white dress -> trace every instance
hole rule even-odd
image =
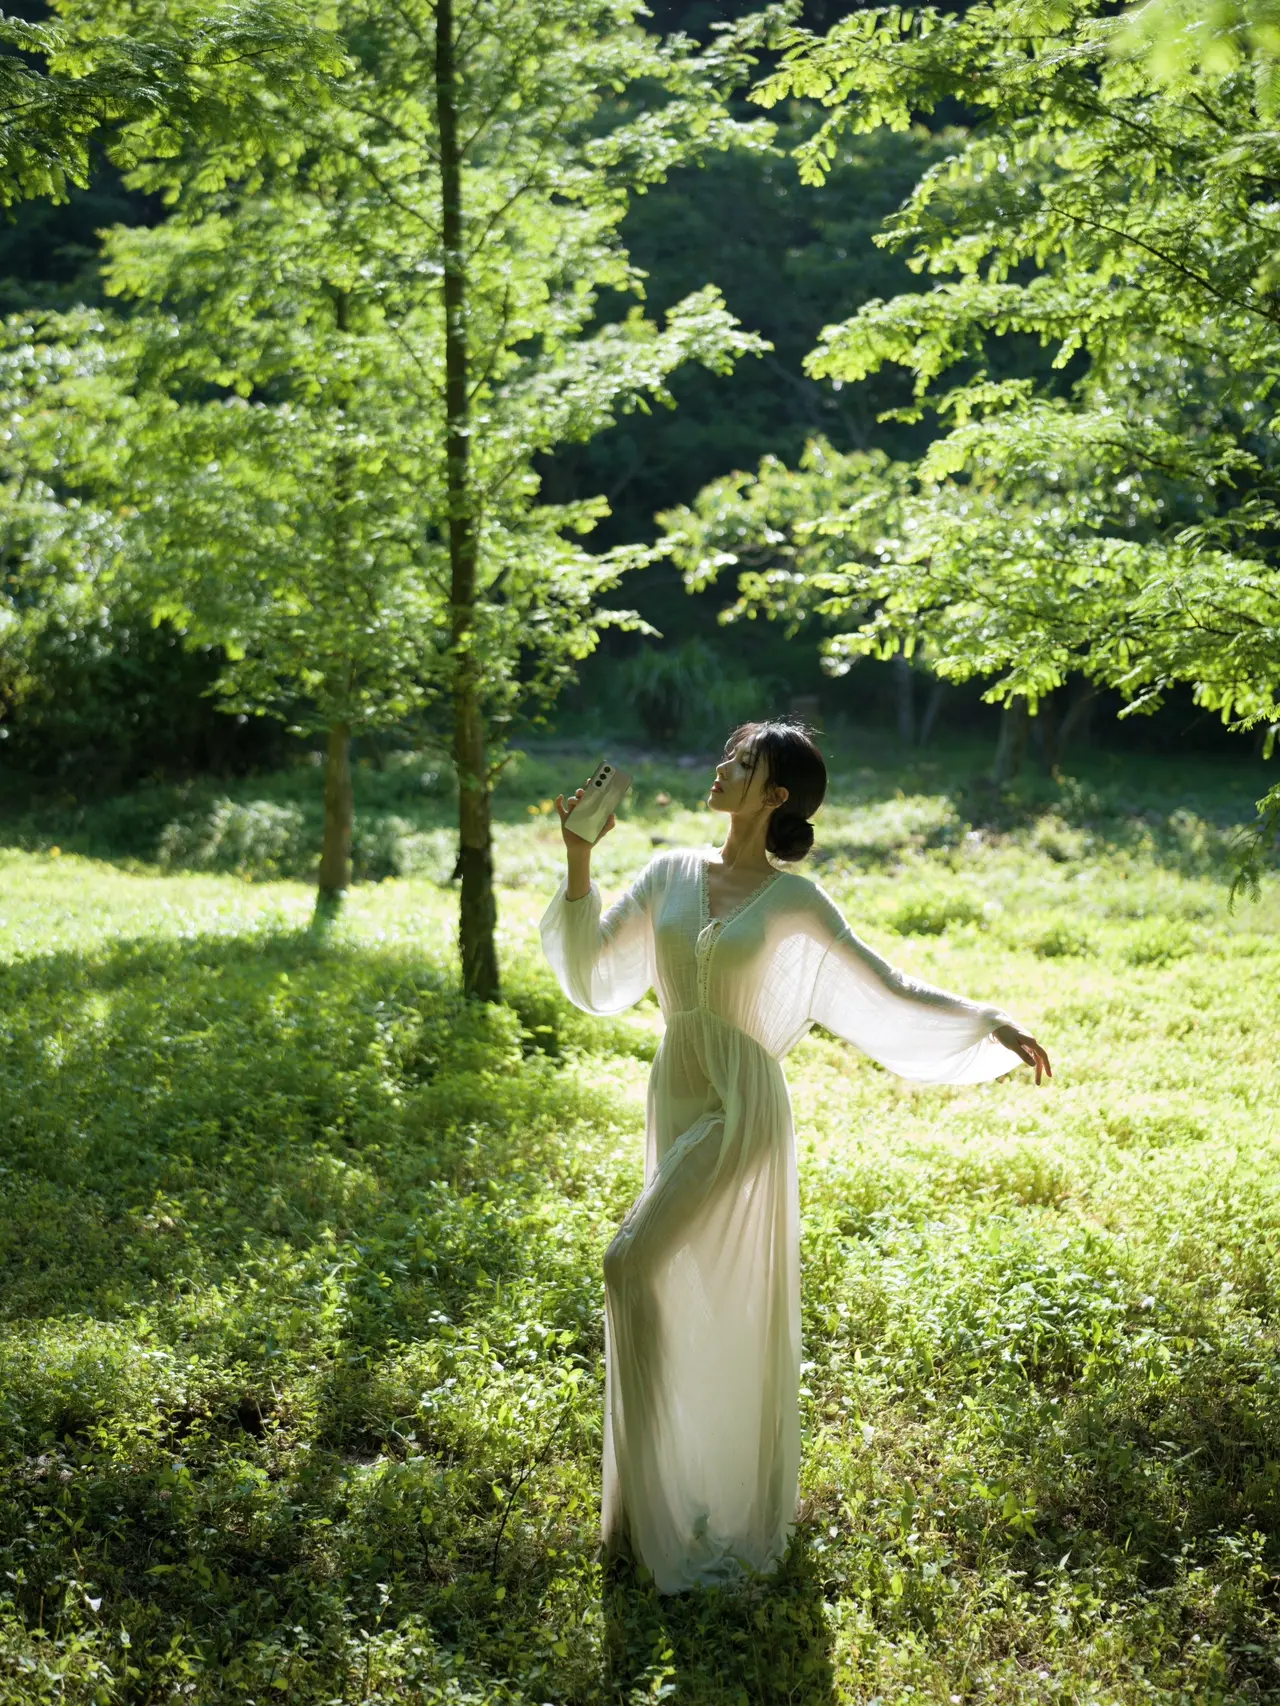
[[[1020,1063],[990,1032],[1010,1016],[913,980],[892,967],[856,936],[821,886],[793,872],[775,871],[726,918],[710,918],[706,872],[710,851],[682,849],[660,852],[602,918],[599,888],[569,902],[564,880],[540,922],[544,950],[570,1000],[594,1015],[623,1011],[655,984],[666,1026],[648,1082],[645,1186],[606,1252],[606,1374],[602,1530],[606,1554],[631,1545],[665,1593],[773,1566],[794,1523],[800,1449],[799,1388],[800,1334],[798,1197],[791,1104],[780,1061],[816,1021],[904,1077],[927,1083],[966,1084],[993,1078]]]

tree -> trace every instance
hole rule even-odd
[[[103,143],[124,127],[173,153],[198,135],[206,159],[218,153],[227,169],[274,145],[292,95],[298,102],[319,100],[342,60],[333,36],[287,0],[251,0],[215,7],[169,1],[136,10],[124,28],[106,6],[39,24],[0,14],[0,202],[9,208],[26,197],[64,203],[91,183]],[[6,719],[51,691],[41,672],[61,652],[95,633],[117,639],[147,612],[129,607],[118,575],[114,584],[117,624],[113,630],[102,603],[115,521],[89,501],[90,486],[114,458],[100,454],[119,411],[118,362],[103,343],[107,330],[95,315],[71,311],[59,322],[26,307],[7,322],[0,352],[7,431],[0,462],[4,533],[0,559],[0,716]],[[84,708],[89,728],[121,730],[135,708],[95,702],[91,687]],[[102,643],[87,642],[87,657],[107,666]],[[20,247],[32,238],[29,222],[18,229]]]
[[[987,697],[1035,704],[1073,671],[1120,691],[1135,710],[1154,706],[1174,682],[1189,682],[1198,701],[1240,728],[1280,718],[1280,584],[1275,547],[1280,521],[1274,378],[1280,347],[1274,195],[1280,164],[1266,61],[1169,42],[1169,30],[1194,28],[1176,5],[1164,9],[1158,60],[1134,21],[1090,0],[1045,7],[1022,0],[995,0],[957,14],[888,8],[851,15],[822,38],[793,32],[781,68],[753,93],[766,105],[794,96],[822,102],[829,117],[801,151],[802,173],[821,183],[842,134],[901,127],[958,99],[977,119],[964,145],[925,175],[876,241],[908,250],[910,266],[936,280],[924,291],[866,304],[851,319],[828,328],[806,364],[812,375],[852,384],[892,363],[915,375],[914,419],[931,410],[941,431],[902,491],[868,472],[854,494],[860,527],[878,508],[884,527],[869,551],[830,565],[788,594],[843,621],[842,651],[891,653],[928,639],[939,675],[996,677]],[[1052,351],[1057,378],[1030,375],[1021,352],[1039,345]],[[830,509],[818,530],[839,537],[839,513]]]
[[[675,306],[662,330],[635,310],[622,320],[592,327],[599,292],[639,289],[617,233],[629,192],[709,148],[763,142],[768,126],[733,122],[720,97],[743,73],[744,57],[655,42],[635,25],[630,3],[472,7],[462,29],[447,5],[406,4],[346,7],[333,19],[347,67],[326,104],[297,112],[284,138],[236,177],[189,146],[176,156],[126,127],[131,186],[166,194],[174,213],[158,230],[116,230],[106,246],[108,288],[135,304],[122,329],[137,371],[121,485],[137,512],[132,534],[154,569],[156,611],[228,651],[220,686],[230,703],[328,732],[322,903],[342,892],[350,869],[349,733],[449,703],[460,804],[460,945],[467,992],[497,996],[489,800],[512,718],[552,696],[605,622],[636,620],[598,603],[633,557],[622,551],[594,557],[575,541],[606,510],[602,500],[541,504],[534,460],[558,443],[587,437],[648,397],[669,401],[665,377],[687,358],[721,368],[761,342],[742,331],[710,286]]]
[[[14,709],[40,691],[33,660],[46,630],[76,624],[94,606],[103,570],[119,550],[119,528],[108,512],[84,504],[65,472],[74,465],[86,482],[109,475],[120,397],[111,376],[101,317],[89,311],[56,316],[56,335],[49,339],[44,316],[9,318],[0,341],[0,673],[0,738],[7,738]]]
[[[267,88],[291,88],[303,99],[317,98],[340,63],[332,36],[313,22],[305,9],[282,0],[251,0],[219,7],[168,1],[132,9],[127,30],[115,29],[110,6],[82,15],[65,6],[66,20],[37,24],[0,14],[0,204],[44,196],[65,201],[70,185],[87,186],[92,172],[92,144],[109,128],[125,123],[170,143],[187,132],[218,139],[229,153],[272,139],[280,102],[262,99]]]

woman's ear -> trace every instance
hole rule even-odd
[[[770,789],[767,798],[773,810],[779,809],[789,798],[789,790],[784,786],[778,786]]]

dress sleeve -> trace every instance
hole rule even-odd
[[[601,917],[601,893],[593,878],[587,895],[568,901],[566,875],[539,923],[544,952],[568,998],[582,1010],[601,1016],[620,1012],[637,1002],[653,984],[655,974],[651,902],[656,861],[652,859],[629,889]]]
[[[1016,1022],[1001,1008],[981,1005],[908,976],[881,957],[854,933],[832,900],[818,888],[813,921],[825,950],[819,963],[810,1001],[809,1019],[857,1046],[899,1076],[925,1083],[967,1084],[989,1080],[1022,1064],[1019,1057],[990,1035],[997,1025]]]

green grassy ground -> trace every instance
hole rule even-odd
[[[1280,1411],[1276,1021],[1280,987],[1280,891],[1227,914],[1227,826],[1261,789],[1240,771],[1100,761],[1081,778],[997,803],[962,785],[963,754],[880,767],[845,752],[821,827],[819,876],[863,933],[905,967],[1019,1013],[1051,1048],[1058,1078],[1038,1091],[1028,1075],[965,1090],[914,1089],[816,1033],[788,1061],[800,1137],[806,1343],[802,1520],[792,1552],[772,1582],[667,1600],[594,1564],[602,1377],[601,1252],[640,1181],[642,1094],[660,1022],[651,1002],[618,1020],[594,1022],[562,1001],[537,953],[536,923],[559,869],[558,834],[544,804],[589,755],[528,759],[503,794],[499,840],[506,1007],[468,1012],[454,995],[444,803],[361,776],[426,844],[419,874],[359,888],[336,930],[315,937],[304,883],[161,870],[146,862],[171,801],[123,848],[101,815],[22,820],[0,862],[0,1702],[691,1702],[1224,1702],[1280,1700]],[[656,840],[706,842],[700,772],[651,763],[597,864],[607,891],[640,866]],[[291,798],[283,779],[242,788],[242,800]]]

